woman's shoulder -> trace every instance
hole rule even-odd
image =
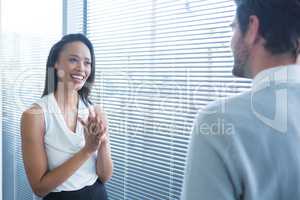
[[[27,133],[31,135],[31,134],[35,134],[35,131],[43,131],[45,127],[44,126],[44,117],[43,110],[39,105],[35,104],[32,105],[32,106],[25,110],[22,114],[21,119],[21,123],[22,135],[26,134],[27,136]]]
[[[46,94],[48,95],[45,95],[36,100],[34,103],[32,103],[30,107],[26,109],[23,113],[25,115],[31,115],[33,114],[37,116],[42,115],[43,113],[44,106],[48,104],[49,102],[49,98],[51,94]]]
[[[53,93],[49,93],[51,94],[47,94],[43,96],[38,99],[31,105],[32,107],[28,109],[30,109],[47,112],[48,108],[49,110],[49,105],[51,105],[53,101],[52,98]]]
[[[43,117],[43,110],[41,106],[37,104],[33,103],[35,104],[32,104],[32,106],[26,109],[22,114],[22,119],[25,118],[38,118]]]
[[[46,102],[46,98],[47,100],[49,95],[45,95],[38,99],[28,108],[22,113],[21,120],[22,123],[26,122],[26,124],[39,123],[43,124],[44,122],[44,111],[43,106]]]

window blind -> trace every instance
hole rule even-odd
[[[35,198],[28,183],[23,164],[21,148],[20,127],[20,120],[22,112],[26,109],[40,97],[43,91],[45,72],[45,65],[48,53],[52,43],[54,42],[54,37],[50,38],[43,38],[27,36],[23,36],[16,34],[5,35],[5,41],[3,42],[5,49],[1,55],[1,70],[3,75],[2,80],[3,118],[3,183],[3,193],[4,199],[27,200]]]
[[[61,28],[62,20],[61,18],[62,6],[59,1],[45,1],[41,4],[34,3],[32,7],[32,0],[25,3],[30,9],[34,7],[39,12],[47,13],[49,12],[57,17],[51,17],[51,15],[39,16],[40,18],[35,20],[33,32],[30,32],[31,28],[24,30],[14,27],[10,23],[6,23],[7,27],[5,27],[6,32],[2,33],[0,39],[0,64],[1,78],[2,114],[2,135],[3,143],[2,147],[3,157],[3,199],[8,200],[29,200],[38,199],[32,192],[26,176],[23,164],[21,148],[20,125],[20,120],[22,112],[26,109],[42,95],[45,77],[46,61],[49,51],[53,43],[61,37],[62,27]],[[18,13],[22,18],[14,22],[23,23],[27,22],[33,14],[28,12],[28,8],[23,8],[22,13]],[[13,5],[11,1],[4,1],[4,7],[7,15],[11,13],[15,13],[15,8],[7,5]],[[50,30],[48,34],[44,34],[45,29],[40,32],[35,32],[39,30],[36,26],[43,27],[46,22]],[[6,19],[11,19],[10,16],[5,16]],[[50,16],[50,19],[46,17],[44,16]],[[47,6],[49,3],[51,7]]]
[[[197,110],[201,109],[211,101],[241,92],[249,88],[250,82],[245,79],[236,79],[231,74],[233,62],[230,45],[231,30],[229,26],[233,19],[234,11],[234,2],[230,0],[152,0],[117,0],[113,1],[105,0],[99,1],[87,0],[87,35],[94,44],[96,56],[96,83],[92,94],[94,102],[103,104],[108,114],[110,126],[110,136],[114,166],[114,174],[112,179],[107,185],[110,198],[117,200],[121,199],[136,200],[145,199],[170,200],[179,199],[181,190],[191,127]]]

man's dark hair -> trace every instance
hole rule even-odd
[[[290,53],[295,57],[299,53],[300,31],[300,0],[235,0],[237,6],[236,17],[242,33],[243,34],[247,33],[249,22],[249,18],[252,14],[258,17],[260,23],[259,30],[259,34],[266,40],[265,48],[273,54],[277,54]]]
[[[58,60],[61,51],[62,51],[66,44],[79,41],[83,43],[89,48],[91,56],[91,72],[87,80],[84,85],[78,92],[78,93],[86,106],[93,103],[89,100],[89,95],[91,91],[91,88],[94,82],[95,78],[95,58],[93,46],[89,39],[84,35],[79,33],[77,34],[70,34],[63,36],[61,40],[54,44],[49,53],[46,66],[46,77],[44,90],[42,96],[44,96],[55,91],[57,88],[58,82],[57,71],[54,67],[55,64]]]

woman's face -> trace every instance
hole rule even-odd
[[[92,62],[89,48],[83,43],[79,41],[75,41],[65,45],[59,55],[58,61],[56,63],[54,67],[56,68],[59,81],[61,82],[70,89],[78,91],[81,89],[88,78],[91,72],[91,64]]]

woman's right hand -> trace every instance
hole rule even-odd
[[[85,145],[83,148],[89,153],[92,153],[96,151],[99,147],[100,143],[100,139],[102,135],[100,130],[101,130],[102,127],[99,126],[102,126],[98,123],[97,122],[96,115],[93,107],[89,107],[89,115],[87,120],[83,120],[82,118],[78,117],[78,119],[83,126],[84,127]]]

